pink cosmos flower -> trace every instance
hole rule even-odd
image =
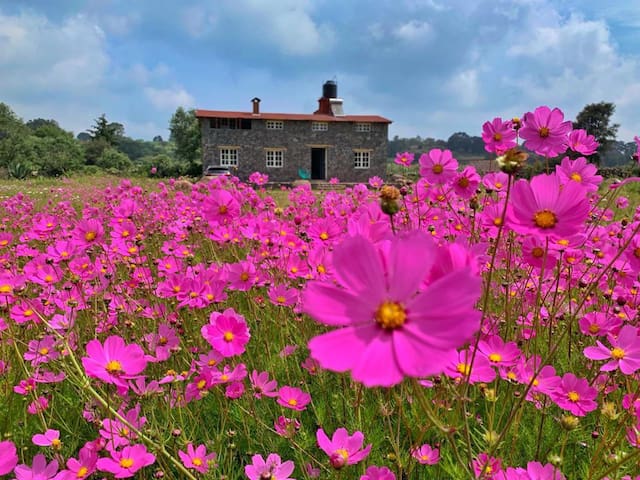
[[[129,387],[128,380],[133,379],[146,368],[147,363],[143,349],[137,344],[126,344],[123,338],[119,336],[110,336],[105,341],[103,346],[99,341],[94,339],[87,344],[86,349],[88,356],[82,358],[82,363],[88,376],[99,379],[107,383],[116,385],[121,392],[126,392]]]
[[[274,453],[268,455],[266,462],[260,454],[252,456],[252,464],[245,466],[245,475],[251,480],[260,480],[264,479],[275,480],[295,480],[289,477],[295,468],[295,465],[293,461],[282,462],[280,456]]]
[[[481,452],[472,462],[472,466],[475,476],[484,480],[494,480],[502,470],[501,460],[499,458],[491,457],[484,452]]]
[[[77,224],[73,232],[74,245],[86,248],[93,245],[98,244],[102,241],[104,234],[104,229],[102,224],[99,220],[91,218],[92,219],[83,219]]]
[[[0,475],[5,475],[13,471],[18,461],[17,451],[14,443],[10,441],[0,441]]]
[[[450,357],[451,361],[445,370],[446,375],[458,381],[467,381],[472,384],[479,382],[490,382],[495,379],[496,373],[488,359],[477,352],[474,359],[473,354],[470,350],[463,350],[455,356]]]
[[[126,446],[120,451],[111,451],[111,458],[100,458],[97,462],[97,466],[98,470],[108,472],[113,474],[115,478],[129,478],[134,476],[136,472],[145,467],[153,464],[156,459],[155,455],[149,453],[143,443],[131,446]]]
[[[48,429],[44,434],[36,434],[32,436],[32,441],[35,445],[42,446],[49,446],[55,449],[59,449],[61,446],[60,436],[60,432],[57,430]]]
[[[259,373],[257,370],[253,370],[250,376],[250,380],[254,391],[254,397],[260,399],[264,395],[270,397],[274,397],[278,396],[278,393],[274,391],[277,387],[277,380],[269,380],[269,373],[265,371]]]
[[[634,374],[640,367],[640,338],[638,335],[638,329],[630,325],[625,325],[620,331],[617,337],[609,336],[611,347],[610,349],[597,340],[597,347],[588,347],[584,349],[584,356],[593,360],[610,360],[600,368],[600,371],[612,371],[619,368],[622,373],[626,375]]]
[[[240,204],[229,191],[222,189],[215,189],[208,198],[204,213],[206,219],[210,222],[221,224],[224,224],[230,222],[240,214]]]
[[[412,457],[416,459],[420,464],[427,465],[434,465],[438,463],[440,459],[439,448],[433,448],[427,444],[423,444],[423,445],[412,450],[411,453]]]
[[[48,480],[54,477],[58,471],[58,463],[55,459],[48,464],[46,458],[43,454],[37,454],[33,459],[32,467],[27,466],[29,465],[22,464],[15,467],[14,472],[17,480]]]
[[[205,340],[216,350],[225,357],[230,357],[243,354],[245,350],[245,346],[248,342],[250,338],[249,329],[243,316],[235,312],[234,308],[228,308],[223,313],[217,312],[212,312],[210,316],[209,323],[201,328],[201,333]]]
[[[371,443],[363,449],[364,437],[363,433],[359,431],[350,436],[345,428],[338,428],[334,433],[330,441],[323,428],[319,428],[316,433],[316,436],[319,447],[329,456],[330,463],[333,468],[339,469],[347,465],[352,465],[361,461],[369,455],[372,445]]]
[[[501,117],[496,117],[490,122],[488,121],[483,124],[482,138],[485,144],[485,150],[488,152],[494,152],[499,155],[501,155],[507,150],[516,146],[516,133],[511,120],[503,121]]]
[[[551,393],[552,400],[561,408],[569,411],[576,416],[584,416],[589,412],[597,409],[597,403],[595,400],[597,396],[597,389],[589,386],[589,382],[585,379],[577,378],[573,373],[566,373],[562,378],[560,383],[556,389]]]
[[[596,174],[597,170],[596,166],[588,162],[586,158],[582,157],[572,160],[568,157],[564,157],[560,165],[556,165],[556,173],[562,185],[571,182],[575,182],[584,187],[587,191],[596,192],[604,177]]]
[[[288,438],[293,438],[299,430],[301,426],[300,422],[296,419],[292,419],[280,415],[274,423],[274,430],[281,436]]]
[[[361,236],[350,237],[334,250],[335,275],[339,286],[327,282],[315,281],[308,284],[302,303],[303,309],[321,323],[334,326],[343,327],[311,339],[309,345],[311,356],[319,362],[322,368],[340,372],[351,370],[353,378],[369,386],[389,386],[399,383],[405,376],[422,377],[442,373],[454,349],[469,340],[479,325],[479,313],[473,309],[480,292],[480,278],[472,273],[471,267],[453,268],[432,281],[427,287],[421,288],[423,280],[434,266],[437,246],[423,232],[415,232],[409,235],[394,237],[386,249],[380,250],[370,241]]]
[[[523,179],[517,181],[514,185],[512,193],[512,199],[508,213],[509,225],[513,230],[524,235],[533,234],[544,236],[569,237],[582,229],[589,212],[589,204],[586,198],[586,191],[574,182],[570,182],[562,187],[556,174],[546,175],[537,175],[528,182]]]
[[[217,455],[215,452],[208,454],[206,452],[206,447],[204,444],[198,445],[195,449],[192,443],[187,444],[187,452],[179,451],[178,453],[181,460],[186,468],[193,469],[203,474],[207,473],[209,469],[209,464],[214,462]]]
[[[404,152],[402,153],[397,153],[394,160],[395,163],[406,167],[410,166],[414,159],[414,154],[409,152]]]
[[[568,145],[570,149],[583,155],[591,155],[596,152],[599,145],[594,136],[588,134],[584,129],[577,129],[569,132]]]
[[[566,151],[568,144],[567,134],[572,130],[572,121],[564,121],[564,114],[560,109],[556,108],[552,110],[545,106],[537,107],[534,112],[527,112],[523,117],[523,126],[519,129],[519,134],[525,141],[525,146],[537,154],[549,157],[553,157]]]
[[[578,324],[582,333],[589,336],[605,336],[611,333],[617,332],[622,324],[622,319],[616,315],[599,312],[589,312],[579,320]]]
[[[98,458],[97,453],[97,448],[95,444],[91,442],[87,442],[80,450],[79,455],[79,459],[71,458],[67,460],[67,470],[62,470],[55,480],[75,480],[87,478],[96,471],[97,462]]]
[[[297,388],[288,386],[284,386],[279,389],[277,402],[284,407],[299,411],[305,410],[307,405],[311,400],[311,395]]]
[[[434,148],[427,154],[422,154],[419,160],[420,166],[420,175],[432,184],[443,184],[448,182],[455,176],[458,166],[458,162],[452,155],[452,151]]]
[[[394,473],[386,467],[369,466],[366,471],[365,474],[360,477],[360,480],[396,480],[396,477]]]
[[[374,177],[369,178],[368,182],[371,187],[377,189],[381,188],[384,184],[384,180],[378,176],[374,176]]]
[[[529,462],[526,469],[519,467],[516,468],[510,467],[496,476],[496,480],[565,480],[565,477],[559,469],[551,464],[542,465],[540,462]]]

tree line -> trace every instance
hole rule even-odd
[[[134,139],[125,134],[125,127],[121,123],[109,121],[104,114],[100,115],[88,129],[76,136],[60,127],[56,120],[39,118],[24,121],[15,114],[7,104],[0,102],[0,177],[23,178],[34,176],[56,177],[79,173],[92,174],[103,172],[119,175],[151,175],[164,177],[197,176],[202,174],[200,144],[201,134],[195,111],[178,108],[172,116],[169,123],[170,136],[167,142],[159,134],[150,141]]]
[[[590,160],[600,166],[624,166],[630,163],[631,157],[636,150],[635,142],[627,142],[616,140],[619,125],[611,122],[611,118],[615,111],[615,104],[607,102],[587,104],[578,115],[573,123],[574,129],[585,129],[590,135],[594,135],[600,146],[596,154],[592,156]],[[429,137],[423,138],[419,136],[408,138],[401,138],[396,135],[388,142],[388,155],[391,159],[398,153],[407,151],[420,154],[433,148],[448,149],[459,159],[487,159],[491,158],[484,148],[484,142],[480,136],[471,136],[464,132],[456,132],[446,140]],[[531,159],[535,160],[536,156],[532,154]]]

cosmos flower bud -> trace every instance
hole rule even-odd
[[[563,415],[560,420],[560,423],[563,429],[570,431],[573,430],[577,428],[579,424],[579,418],[572,415]]]
[[[528,157],[528,154],[519,150],[514,148],[508,150],[502,155],[496,158],[496,161],[501,171],[510,175],[515,174],[525,163]]]

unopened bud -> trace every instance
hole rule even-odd
[[[560,420],[560,423],[563,428],[568,431],[573,430],[578,427],[579,423],[579,418],[572,415],[563,415]]]

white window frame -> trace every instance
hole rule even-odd
[[[311,126],[311,130],[315,132],[329,131],[328,130],[328,122],[312,122]]]
[[[371,132],[372,128],[372,127],[371,123],[366,123],[358,122],[357,124],[356,122],[354,128],[356,132],[364,133],[367,132]]]
[[[273,130],[283,130],[284,126],[284,121],[278,120],[267,120],[266,123],[266,129]]]
[[[238,152],[240,150],[236,147],[219,147],[219,152],[220,166],[229,167],[238,167]]]
[[[354,169],[369,169],[371,164],[371,150],[354,150]]]
[[[266,149],[265,152],[266,168],[284,168],[284,155],[285,149]]]

